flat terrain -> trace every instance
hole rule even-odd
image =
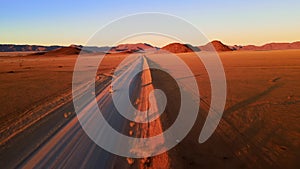
[[[297,158],[300,154],[300,116],[299,112],[300,108],[300,81],[298,78],[300,74],[300,50],[288,50],[286,51],[265,51],[225,52],[218,53],[223,63],[227,80],[227,100],[225,110],[221,121],[215,133],[208,141],[201,145],[197,141],[204,118],[206,117],[205,110],[201,113],[202,119],[198,119],[198,126],[196,125],[185,140],[177,147],[180,155],[185,160],[185,167],[228,168],[298,168],[300,164]],[[210,86],[208,77],[203,66],[199,66],[198,58],[190,54],[182,54],[181,56],[186,63],[190,66],[197,78],[201,96],[208,104],[210,101]],[[205,109],[207,105],[202,102],[201,107]],[[164,80],[162,85],[169,85]],[[160,81],[164,78],[159,77]]]
[[[222,119],[215,133],[206,143],[199,144],[198,139],[208,108],[210,100],[210,86],[207,73],[200,60],[192,53],[178,54],[190,67],[196,77],[202,100],[198,118],[194,127],[187,137],[177,146],[168,152],[168,166],[172,168],[300,168],[300,163],[297,158],[300,154],[300,89],[300,58],[300,50],[289,50],[279,51],[252,51],[220,52],[219,54],[224,66],[227,80],[227,99],[225,111]],[[0,91],[1,95],[0,102],[1,143],[0,160],[6,159],[4,166],[9,166],[9,160],[14,161],[13,156],[6,155],[4,152],[14,151],[14,147],[9,147],[9,142],[5,144],[6,138],[15,130],[10,130],[20,118],[25,120],[21,122],[29,125],[27,118],[32,116],[31,112],[40,105],[47,105],[50,101],[54,104],[60,103],[57,99],[69,99],[70,90],[72,86],[72,75],[76,56],[20,56],[20,54],[0,53]],[[171,125],[175,118],[178,107],[171,105],[178,105],[176,90],[172,80],[163,72],[152,71],[153,87],[164,88],[169,98],[175,98],[168,103],[166,111],[161,118],[164,129]],[[107,55],[98,72],[105,77],[124,59],[125,55]],[[157,156],[156,159],[165,159],[164,154]],[[65,119],[63,111],[62,114],[54,119],[60,118]],[[65,122],[71,124],[72,120]],[[101,159],[101,153],[97,154]]]

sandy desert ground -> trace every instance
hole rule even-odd
[[[284,51],[265,51],[225,52],[218,53],[223,63],[227,80],[227,100],[225,110],[221,121],[215,133],[211,139],[199,146],[196,140],[206,114],[200,113],[203,118],[198,120],[199,126],[193,128],[188,137],[178,147],[180,153],[185,162],[186,166],[220,168],[298,168],[300,164],[297,160],[300,152],[299,141],[300,133],[299,98],[300,94],[299,89],[299,80],[296,78],[300,76],[299,65],[299,50],[288,50]],[[197,63],[196,58],[188,54],[182,54],[181,56],[192,69],[197,78],[200,89],[201,96],[209,103],[210,94],[208,77],[205,73],[204,67],[196,67]],[[206,105],[202,101],[201,106],[205,110]]]
[[[205,143],[199,144],[198,139],[207,111],[208,104],[210,100],[210,86],[207,73],[200,61],[195,55],[190,53],[178,54],[191,68],[197,79],[202,99],[201,108],[196,124],[186,138],[177,146],[168,152],[170,159],[170,167],[175,168],[300,168],[300,163],[298,159],[300,155],[300,86],[300,58],[300,50],[276,50],[272,51],[240,51],[220,52],[219,54],[224,66],[227,80],[227,98],[225,111],[222,119],[214,135]],[[7,146],[7,139],[13,131],[15,125],[24,125],[15,122],[21,119],[25,119],[22,123],[29,123],[27,119],[33,117],[38,118],[43,114],[35,116],[31,113],[41,105],[52,104],[58,104],[69,98],[72,85],[72,76],[76,55],[66,56],[27,56],[23,53],[0,53],[0,96],[1,150],[1,163],[5,160],[10,161],[14,154],[10,156],[3,153],[15,148]],[[164,89],[169,97],[174,98],[178,97],[176,93],[176,88],[169,77],[161,72],[153,71],[152,76],[155,87]],[[107,56],[100,68],[99,73],[106,77],[125,57],[125,55],[115,54]],[[179,99],[174,99],[168,103],[166,112],[162,117],[164,129],[171,125],[176,117],[176,104]],[[61,118],[65,118],[62,113]]]

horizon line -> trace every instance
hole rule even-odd
[[[73,45],[87,47],[116,47],[113,45],[102,45],[104,46],[94,45],[87,46],[80,44],[72,43],[68,45],[62,45],[58,43],[59,44],[41,44],[23,43],[0,43],[0,45],[21,45],[38,46],[55,46],[68,47]],[[248,44],[244,45],[238,44],[230,45],[220,40],[214,39],[216,40],[212,40],[205,44],[200,45],[196,45],[188,43],[181,43],[182,44],[188,44],[194,46],[203,46],[214,41],[219,41],[223,44],[227,46],[246,46],[251,45],[258,46],[262,46],[273,43],[291,43],[300,42],[300,40],[292,41],[272,41],[266,42],[261,45],[255,44]],[[116,46],[124,44],[148,44],[154,47],[164,47],[162,46],[156,46],[152,44],[144,42],[140,42],[136,43],[120,43],[116,45]],[[179,43],[181,42],[171,42],[166,45],[174,43]],[[165,44],[164,46],[166,46]]]

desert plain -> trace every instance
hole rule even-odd
[[[233,51],[219,52],[218,54],[223,64],[227,83],[227,96],[225,109],[221,120],[214,134],[205,143],[199,144],[198,138],[206,116],[209,106],[211,94],[209,78],[207,73],[199,58],[193,53],[183,53],[177,54],[190,68],[194,74],[200,90],[201,99],[200,110],[195,125],[186,137],[175,147],[166,153],[167,155],[162,154],[154,157],[149,161],[141,159],[128,159],[121,157],[114,157],[118,163],[126,168],[154,168],[160,163],[170,168],[299,168],[300,146],[300,79],[300,50],[248,51]],[[54,111],[55,115],[50,110],[55,109],[71,99],[72,79],[75,62],[78,56],[61,54],[49,55],[36,55],[26,52],[0,52],[0,105],[1,109],[0,114],[1,133],[0,140],[0,157],[1,165],[8,168],[22,166],[36,152],[51,138],[55,136],[61,128],[71,122],[77,115],[71,110]],[[114,70],[128,54],[110,54],[105,56],[103,63],[98,67],[99,83],[106,84]],[[169,77],[163,73],[152,71],[153,86],[165,89],[168,98],[177,98],[176,88]],[[174,99],[169,102],[161,119],[163,128],[172,125],[176,117],[176,113],[178,100]],[[93,54],[85,54],[89,57],[93,58],[98,56]],[[35,130],[39,130],[40,135],[33,135]],[[53,116],[48,122],[49,116]]]

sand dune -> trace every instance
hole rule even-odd
[[[147,50],[156,50],[157,48],[152,46],[152,45],[145,43],[138,43],[136,44],[121,44],[117,46],[111,48],[109,52],[111,53],[122,52],[126,52],[130,53],[135,52],[143,52]]]
[[[221,41],[215,40],[203,46],[199,46],[200,50],[205,51],[214,51],[212,50],[221,51],[232,51],[232,49],[228,47],[228,46],[224,44]]]
[[[41,55],[54,56],[58,56],[73,55],[77,55],[81,53],[91,53],[95,51],[91,50],[87,50],[88,48],[87,49],[83,49],[82,46],[72,45],[71,45],[67,47],[63,47],[46,52],[40,52],[32,54],[33,55]]]
[[[169,44],[161,48],[161,50],[170,51],[168,52],[176,53],[180,53],[193,52],[193,50],[190,45],[178,43],[173,43]]]
[[[54,50],[50,51],[44,54],[47,55],[59,55],[57,54],[62,55],[76,55],[80,53],[81,49],[81,48],[73,46],[68,46],[70,47],[64,47]]]

